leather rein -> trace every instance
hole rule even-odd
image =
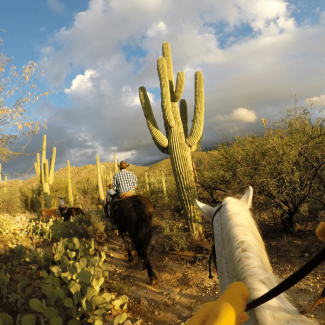
[[[295,272],[276,286],[258,298],[254,300],[247,304],[245,312],[247,312],[265,303],[281,294],[289,289],[300,281],[319,265],[325,260],[325,247],[315,256],[308,262]],[[211,256],[214,252],[215,255],[214,232],[213,225],[215,217],[222,207],[222,203],[214,213],[212,217],[213,242],[212,251],[209,258],[209,262],[210,278],[211,276],[211,272],[210,268]],[[216,256],[214,256],[214,263],[217,271]]]

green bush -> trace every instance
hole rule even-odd
[[[12,214],[24,213],[26,210],[22,200],[22,196],[20,191],[18,187],[7,187],[7,191],[6,192],[2,192],[0,196],[0,212],[14,215]]]
[[[82,238],[94,238],[101,241],[105,239],[108,231],[108,223],[105,218],[94,215],[86,214],[88,215],[79,215],[67,222],[59,220],[54,220],[53,225],[50,227],[52,235],[52,239],[57,242],[61,237],[66,238],[71,238],[75,237]]]
[[[166,222],[166,223],[162,224],[163,231],[160,235],[160,240],[164,246],[166,250],[166,251],[173,250],[179,250],[186,249],[187,247],[187,242],[182,225],[174,225],[172,231],[170,226],[171,225]]]

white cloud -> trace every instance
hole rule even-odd
[[[147,34],[149,37],[153,37],[157,35],[159,33],[165,34],[167,29],[165,24],[163,21],[159,21],[161,22],[155,23],[149,28]]]
[[[238,107],[240,108],[235,109],[230,115],[219,115],[215,116],[213,120],[218,121],[239,121],[245,123],[251,123],[256,121],[257,117],[254,110],[247,110],[249,109]]]
[[[307,108],[311,107],[312,106],[314,108],[320,108],[325,107],[325,95],[322,95],[318,97],[314,97],[308,98],[303,102],[303,106]]]
[[[64,4],[63,4],[58,0],[47,0],[47,3],[51,9],[55,10],[54,11],[58,13],[62,13],[63,12],[65,8]]]
[[[65,93],[70,94],[72,93],[77,94],[75,93],[83,94],[91,92],[93,89],[93,78],[97,77],[98,75],[99,74],[95,71],[89,69],[85,71],[84,75],[78,74],[72,82],[70,89],[65,89]]]
[[[52,88],[64,89],[72,101],[69,108],[60,110],[60,118],[71,122],[66,131],[56,125],[53,135],[64,135],[72,141],[66,141],[66,147],[80,145],[79,149],[83,152],[82,145],[87,142],[87,158],[95,151],[108,155],[113,147],[117,147],[117,152],[133,153],[133,161],[142,162],[157,159],[160,154],[153,143],[144,118],[138,95],[138,88],[143,85],[152,92],[160,86],[157,71],[157,58],[162,55],[161,47],[164,41],[170,42],[175,79],[179,70],[184,71],[186,80],[182,98],[187,99],[190,121],[194,111],[194,72],[200,69],[204,74],[205,124],[203,142],[215,143],[220,139],[216,135],[215,126],[229,136],[251,131],[263,126],[256,116],[266,118],[270,124],[284,114],[280,110],[292,103],[296,93],[298,101],[302,101],[316,94],[323,94],[324,86],[320,76],[325,75],[324,55],[325,51],[325,11],[321,15],[321,21],[310,26],[297,25],[292,15],[293,6],[282,0],[202,0],[198,1],[178,0],[90,0],[88,9],[75,15],[75,19],[69,27],[62,27],[44,46],[39,66],[48,78]],[[154,95],[148,93],[160,130],[164,131],[160,102]],[[76,139],[78,128],[83,129],[83,140]],[[321,103],[324,95],[314,98],[314,105]],[[222,123],[208,123],[214,119]],[[73,83],[65,83],[73,78]]]

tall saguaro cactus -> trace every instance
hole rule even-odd
[[[70,205],[72,208],[74,204],[73,199],[72,189],[71,180],[70,166],[70,162],[68,159],[67,164],[67,171],[68,187],[68,196]]]
[[[115,174],[118,173],[118,167],[116,155],[114,155],[114,164]]]
[[[103,202],[105,198],[104,195],[102,183],[102,176],[101,169],[101,165],[99,161],[99,157],[100,156],[96,155],[97,174],[98,178],[98,186],[99,194],[101,202]]]
[[[50,167],[50,171],[48,165],[48,161],[46,158],[46,135],[43,136],[42,158],[42,162],[40,162],[40,156],[38,152],[37,155],[37,162],[34,163],[35,170],[39,181],[42,186],[45,200],[47,208],[51,208],[50,192],[50,188],[49,186],[53,183],[54,177],[54,170],[56,154],[56,147],[53,147],[52,160],[51,158]]]
[[[193,123],[189,134],[188,135],[187,104],[183,98],[180,102],[180,110],[178,104],[183,92],[185,80],[185,74],[181,70],[177,75],[176,87],[175,88],[170,46],[168,42],[163,42],[163,57],[159,57],[157,62],[161,93],[161,106],[163,114],[166,136],[160,131],[155,119],[145,87],[139,87],[139,94],[141,103],[148,127],[154,142],[159,150],[164,153],[169,154],[178,192],[185,216],[187,222],[193,236],[197,237],[202,231],[200,212],[196,209],[194,201],[197,195],[194,179],[190,153],[198,148],[201,140],[203,130],[204,118],[204,95],[203,74],[199,70],[195,74],[195,103]]]

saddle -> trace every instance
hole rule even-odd
[[[135,191],[129,191],[127,192],[126,192],[121,195],[119,200],[117,201],[120,201],[126,198],[131,196],[135,196],[136,195]]]

